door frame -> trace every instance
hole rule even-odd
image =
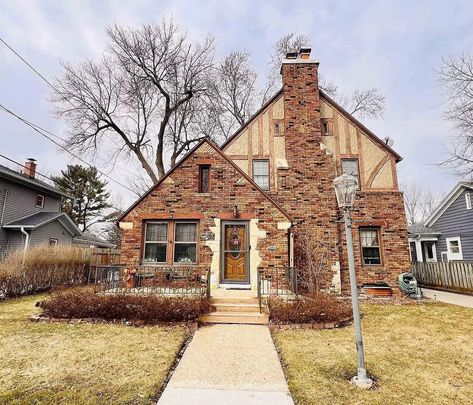
[[[220,259],[220,284],[250,284],[250,253],[251,247],[250,242],[249,221],[242,221],[235,220],[231,221],[221,221],[221,239],[220,248],[221,252]],[[246,249],[247,253],[246,258],[246,275],[245,280],[226,280],[225,277],[225,229],[226,225],[245,225],[246,241]]]

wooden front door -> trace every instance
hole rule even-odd
[[[248,230],[248,224],[245,222],[223,222],[222,255],[223,281],[226,282],[245,283],[249,281],[248,263],[249,255]]]

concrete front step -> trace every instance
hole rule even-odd
[[[231,312],[226,311],[222,312],[219,311],[199,316],[199,321],[205,323],[215,323],[238,324],[256,324],[263,325],[268,324],[269,318],[267,314],[261,314],[258,312],[241,312],[243,311]]]
[[[259,303],[234,303],[230,302],[228,303],[211,303],[211,306],[218,312],[247,312],[256,313],[254,312],[260,313]]]
[[[258,298],[254,297],[211,297],[210,300],[212,304],[257,304],[259,303]]]

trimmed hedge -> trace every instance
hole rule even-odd
[[[272,324],[299,324],[341,322],[352,317],[352,310],[350,304],[327,294],[319,293],[308,296],[301,296],[294,300],[285,300],[278,298],[271,298],[268,303],[270,320]]]
[[[166,297],[154,295],[108,294],[96,292],[93,287],[75,287],[52,293],[48,299],[39,303],[42,310],[42,316],[67,319],[76,318],[100,318],[106,320],[142,321],[146,323],[169,322],[179,322],[196,320],[199,315],[210,311],[210,303],[207,298],[195,297],[190,298],[184,297]]]

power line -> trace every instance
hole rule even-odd
[[[2,154],[0,154],[0,158],[1,157],[10,162],[16,164],[25,169],[27,169],[27,166],[24,165]],[[53,182],[55,181],[50,177],[41,173],[36,170],[35,173]]]
[[[57,93],[62,96],[61,90],[60,92],[56,86],[55,86],[43,75],[11,46],[4,39],[0,37],[0,41],[24,63],[49,86]],[[66,140],[36,125],[35,126],[39,129],[60,140],[66,143]],[[107,160],[97,156],[98,159],[106,163],[111,163]],[[68,99],[65,100],[73,107],[76,108],[74,104]],[[118,146],[114,140],[109,136],[105,134],[109,140],[110,140]],[[121,169],[126,171],[128,169],[116,165]]]
[[[63,150],[83,163],[90,167],[94,167],[93,165],[86,161],[69,150],[58,142],[53,139],[45,133],[42,132],[40,127],[30,122],[24,118],[18,115],[14,112],[10,110],[6,107],[0,103],[0,108],[4,111],[8,113],[18,119],[18,120],[31,128],[39,134],[50,141]],[[99,169],[97,171],[114,182],[127,189],[132,192],[136,192],[130,188]],[[56,137],[58,135],[53,135]],[[46,132],[49,133],[49,131]]]

